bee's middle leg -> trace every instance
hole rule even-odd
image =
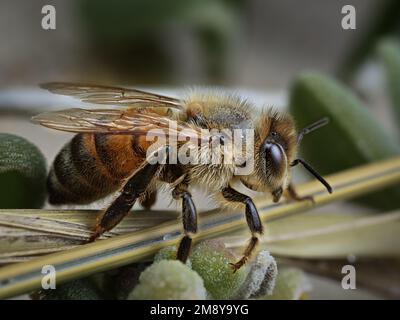
[[[246,205],[245,213],[246,215],[246,220],[252,235],[249,243],[244,252],[242,258],[238,262],[231,264],[231,265],[235,272],[243,266],[248,260],[251,256],[259,241],[259,237],[263,232],[263,227],[257,210],[254,203],[250,197],[239,192],[230,187],[226,187],[222,192],[224,198],[229,201],[236,202],[240,202]]]
[[[178,248],[177,255],[177,259],[185,263],[189,255],[191,249],[192,239],[193,234],[197,233],[197,212],[191,194],[187,190],[187,185],[181,184],[175,187],[172,193],[173,198],[177,200],[182,198],[182,218],[185,236],[181,240]]]

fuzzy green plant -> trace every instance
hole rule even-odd
[[[44,203],[46,195],[45,187],[46,175],[46,162],[44,157],[38,148],[24,138],[10,134],[0,133],[0,208],[12,209],[17,208],[41,208]]]
[[[286,267],[287,268],[281,268],[275,284],[275,289],[271,295],[267,295],[260,297],[260,299],[275,300],[293,300],[306,299],[310,290],[311,290],[311,285],[303,271],[299,269]]]
[[[42,290],[36,294],[31,295],[34,299],[47,300],[98,300],[104,298],[92,280],[88,278],[76,280],[63,284],[59,285],[55,289]]]
[[[388,38],[381,41],[378,45],[378,54],[383,62],[386,78],[387,91],[391,99],[391,103],[394,115],[396,116],[398,127],[400,127],[400,41],[393,39]]]
[[[191,263],[184,265],[176,260],[176,246],[167,247],[159,251],[154,258],[154,263],[140,275],[139,282],[130,295],[128,299],[192,299],[194,292],[201,292],[200,287],[204,289],[204,295],[199,295],[203,299],[246,299],[271,294],[274,287],[277,270],[274,258],[266,251],[262,251],[253,259],[249,263],[248,267],[244,267],[234,273],[229,263],[236,261],[239,257],[219,240],[210,240],[202,242],[195,247],[191,256]],[[193,270],[189,272],[191,265]]]
[[[164,248],[157,253],[152,264],[150,262],[136,263],[105,272],[95,274],[85,278],[58,285],[56,290],[41,290],[30,295],[35,299],[55,300],[60,299],[64,300],[75,299],[115,299],[119,300],[132,299],[159,299],[163,300],[170,299],[184,300],[191,299],[254,299],[272,294],[277,276],[277,266],[274,258],[265,250],[260,251],[247,265],[235,273],[229,264],[239,258],[231,249],[226,248],[220,240],[208,240],[201,243],[195,247],[192,255],[193,265],[196,270],[192,269],[190,264],[183,264],[175,259],[176,255],[176,247],[174,246]]]
[[[277,265],[275,259],[270,255],[268,251],[262,250],[251,263],[250,267],[245,280],[238,291],[235,298],[239,299],[258,298],[256,297],[271,295],[274,289],[277,276],[278,272]]]
[[[145,300],[149,299],[170,300],[190,300],[197,299],[202,300],[206,298],[206,290],[204,287],[203,281],[199,275],[187,266],[179,261],[167,260],[163,260],[154,263],[143,272],[140,276],[138,285],[133,290],[127,298],[133,300],[138,299]]]
[[[216,240],[208,240],[202,242],[195,246],[191,255],[192,268],[202,277],[205,286],[210,295],[209,298],[218,299],[228,299],[236,295],[246,276],[247,272],[246,268],[244,267],[235,272],[229,264],[235,262],[240,258],[232,251],[226,248],[223,242]]]
[[[314,72],[306,72],[300,74],[293,83],[290,93],[290,110],[296,120],[298,128],[302,128],[319,119],[326,117],[330,118],[330,123],[316,132],[311,133],[304,138],[300,147],[302,154],[321,174],[325,175],[367,163],[389,158],[400,153],[400,147],[356,96],[346,87],[328,76]],[[392,209],[398,207],[400,203],[400,187],[396,186],[356,199],[365,204],[382,209]]]

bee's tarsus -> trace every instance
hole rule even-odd
[[[188,236],[186,235],[181,239],[177,253],[177,260],[181,261],[182,263],[186,263],[187,259],[188,259],[191,247],[192,241],[192,239]]]
[[[223,190],[222,194],[225,199],[229,201],[236,202],[240,202],[245,203],[246,207],[245,211],[247,224],[252,234],[250,241],[244,252],[242,258],[238,262],[231,265],[234,270],[234,272],[242,267],[248,260],[251,256],[257,245],[259,240],[257,235],[261,235],[263,232],[263,227],[257,210],[252,199],[246,195],[242,194],[229,186]]]
[[[245,265],[248,259],[248,257],[244,256],[237,262],[235,263],[229,263],[230,267],[233,269],[233,273],[236,273],[241,267]]]
[[[182,198],[182,219],[185,236],[181,240],[178,248],[177,255],[177,259],[185,263],[189,255],[191,247],[192,240],[191,235],[197,233],[197,211],[191,195],[186,189],[188,187],[183,182],[174,188],[173,193],[173,197],[176,199]]]

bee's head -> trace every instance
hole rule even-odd
[[[280,189],[284,189],[288,185],[290,174],[290,164],[294,159],[297,147],[296,141],[297,137],[293,120],[289,115],[276,112],[269,110],[261,115],[259,119],[256,132],[258,145],[255,150],[255,167],[259,182],[263,184],[265,188],[273,192]]]
[[[290,181],[291,175],[291,167],[300,163],[322,183],[326,186],[329,192],[331,192],[331,188],[327,182],[309,165],[301,159],[296,159],[297,148],[302,138],[305,134],[322,126],[328,122],[327,119],[323,119],[302,130],[297,134],[293,120],[290,115],[271,111],[267,111],[259,117],[256,133],[255,160],[255,172],[257,177],[258,183],[262,185],[260,189],[269,190],[272,194],[275,202],[279,200],[283,192],[287,187]]]

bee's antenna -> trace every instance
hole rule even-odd
[[[304,160],[300,159],[295,159],[291,164],[291,166],[295,166],[300,163],[301,164],[317,179],[324,185],[329,193],[332,193],[332,188],[328,182],[306,162]]]
[[[298,134],[297,141],[298,146],[305,135],[319,128],[324,126],[329,123],[329,118],[325,117],[321,119],[302,129]]]

